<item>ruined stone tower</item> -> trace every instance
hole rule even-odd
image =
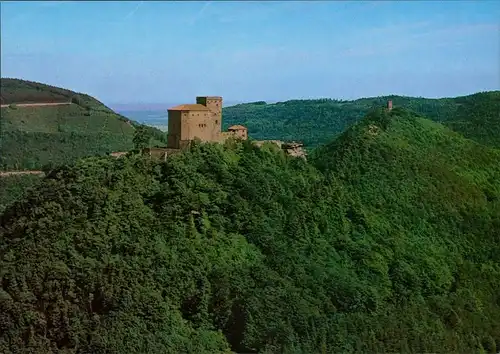
[[[389,100],[387,103],[387,110],[390,111],[392,110],[393,106],[392,100]]]

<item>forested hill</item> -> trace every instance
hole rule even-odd
[[[106,154],[113,151],[127,151],[133,147],[132,141],[135,130],[140,124],[116,113],[97,100],[87,95],[40,83],[16,79],[2,78],[0,82],[1,90],[1,103],[8,106],[1,108],[0,169],[8,170],[39,169],[46,164],[57,165],[71,163],[82,157]],[[154,137],[157,143],[166,142],[165,134],[155,128],[142,126]],[[22,106],[33,103],[42,104],[67,103],[62,105],[34,106]]]
[[[249,129],[249,135],[258,139],[302,140],[310,148],[330,141],[364,116],[370,109],[387,105],[387,100],[392,100],[395,107],[403,107],[442,123],[468,137],[481,143],[500,148],[500,91],[478,93],[467,96],[452,98],[433,99],[397,96],[389,96],[359,99],[351,101],[325,99],[315,100],[294,100],[272,104],[258,102],[233,106],[224,109],[224,125],[241,124],[246,125]]]
[[[375,110],[333,142],[316,151],[308,162],[285,155],[273,146],[256,147],[248,142],[194,145],[191,150],[158,163],[135,155],[123,159],[91,158],[80,160],[75,166],[56,169],[26,199],[9,207],[0,220],[0,352],[19,352],[28,349],[37,353],[216,353],[232,351],[248,353],[425,352],[496,353],[500,348],[500,151],[473,142],[439,124],[397,108],[390,112]]]
[[[88,95],[57,87],[41,83],[12,78],[1,78],[1,82],[0,102],[2,105],[34,103],[61,103],[72,102],[77,103],[81,106],[87,108],[100,111],[113,112],[110,108],[106,107],[103,103]]]

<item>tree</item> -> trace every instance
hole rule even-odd
[[[137,127],[132,141],[136,150],[141,150],[150,146],[151,136],[151,135],[145,127],[141,126]]]

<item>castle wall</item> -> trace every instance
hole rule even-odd
[[[207,111],[190,111],[186,114],[186,118],[182,117],[182,131],[181,140],[193,140],[197,138],[204,142],[213,141],[218,141],[220,137],[220,129],[218,125],[216,125],[214,120],[213,120],[211,112]]]
[[[221,132],[220,138],[219,142],[223,142],[227,140],[228,138],[233,137],[233,136],[232,132]]]
[[[148,155],[153,158],[166,160],[167,157],[176,153],[180,152],[180,150],[179,149],[165,148],[147,148],[143,149],[142,153]]]
[[[180,139],[178,140],[185,140],[189,139],[190,133],[190,127],[188,119],[189,117],[189,112],[187,111],[182,111],[181,114],[181,124]]]
[[[179,143],[179,149],[184,150],[182,149],[186,149],[190,147],[192,141],[190,140],[181,140]]]
[[[179,142],[181,139],[182,126],[181,121],[181,111],[168,111],[168,123],[167,146],[170,148],[175,148],[175,149],[179,148]]]

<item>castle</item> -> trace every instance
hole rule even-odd
[[[168,109],[168,128],[167,147],[171,149],[182,149],[189,146],[190,142],[196,139],[206,142],[223,142],[229,137],[234,137],[246,140],[248,136],[246,127],[239,125],[232,126],[228,128],[228,132],[221,132],[222,120],[222,97],[216,96],[206,96],[204,97],[196,97],[196,104],[184,104]]]
[[[227,132],[222,132],[222,97],[218,96],[202,96],[196,98],[196,104],[183,104],[168,109],[168,122],[167,145],[166,149],[165,147],[144,148],[143,153],[158,158],[165,159],[170,155],[177,153],[189,147],[192,141],[198,139],[202,142],[217,142],[222,143],[229,138],[234,138],[244,140],[248,140],[248,131],[246,127],[241,125],[234,125],[229,127]],[[289,155],[305,158],[305,153],[303,149],[303,144],[295,142],[287,143],[273,140],[271,141],[255,141],[256,146],[261,146],[267,142],[275,144],[282,149]],[[120,153],[116,152],[111,155],[118,157]]]

